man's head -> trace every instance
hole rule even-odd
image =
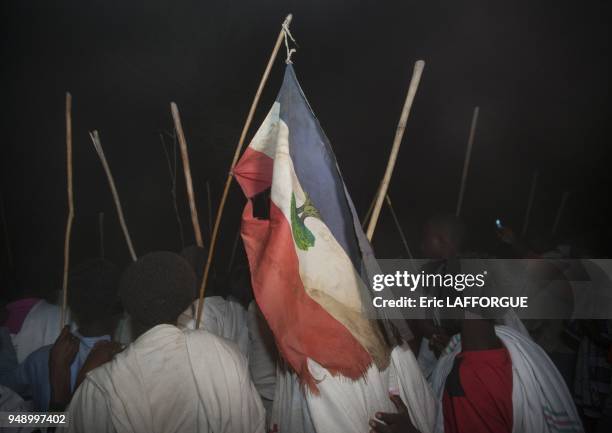
[[[438,215],[429,219],[425,225],[422,241],[422,248],[423,252],[427,258],[444,259],[454,257],[459,254],[463,247],[466,235],[466,231],[465,226],[461,220],[453,215]]]
[[[125,309],[136,323],[142,327],[148,329],[160,324],[175,324],[178,317],[194,300],[196,291],[196,278],[193,270],[187,261],[177,254],[170,252],[159,251],[150,253],[142,257],[128,267],[121,278],[120,285],[120,297]]]
[[[101,326],[112,327],[117,321],[122,312],[122,308],[118,293],[119,280],[120,274],[119,270],[114,264],[102,259],[91,259],[77,266],[70,272],[68,285],[67,300],[71,313],[79,328],[94,326]]]

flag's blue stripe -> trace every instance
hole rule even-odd
[[[352,203],[346,193],[343,181],[339,173],[334,153],[329,142],[306,100],[298,83],[292,65],[287,65],[283,84],[277,99],[280,104],[280,116],[289,128],[289,148],[295,171],[303,189],[310,197],[325,223],[337,241],[343,248],[358,271],[363,271],[362,254],[357,236]],[[365,247],[369,249],[369,243]]]

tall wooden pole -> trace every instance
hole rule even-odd
[[[402,228],[399,220],[392,205],[389,195],[387,193],[386,197],[386,202],[388,206],[393,219],[399,234],[409,259],[414,261],[414,258],[409,247],[406,237]]]
[[[459,217],[461,212],[462,205],[464,197],[467,175],[469,170],[469,166],[471,158],[472,149],[475,136],[476,128],[478,120],[479,112],[479,108],[477,105],[474,109],[469,135],[468,142],[461,180],[460,189],[456,210],[456,216]]]
[[[284,39],[285,33],[284,29],[290,25],[293,16],[290,13],[286,18],[280,31],[262,78],[251,106],[232,160],[229,171],[216,215],[215,222],[210,242],[207,260],[202,281],[200,286],[199,297],[196,321],[196,328],[198,328],[200,323],[203,309],[203,302],[209,273],[216,244],[220,223],[232,180],[233,170],[239,158],[247,134],[260,98],[279,50]]]
[[[405,130],[406,125],[410,112],[419,84],[425,64],[424,60],[418,60],[415,64],[411,80],[406,98],[397,128],[389,160],[378,193],[366,234],[367,238],[371,241],[380,213],[383,202],[386,195],[397,157],[399,149]]]
[[[60,329],[64,326],[66,320],[67,304],[68,276],[70,252],[70,243],[72,227],[74,215],[73,181],[72,158],[72,95],[67,91],[65,98],[65,111],[66,133],[67,190],[68,208],[68,215],[65,233],[64,250],[64,262],[62,288],[62,303],[60,321]]]
[[[179,112],[176,103],[172,102],[171,105],[171,110],[175,128],[177,134],[182,158],[185,181],[190,208],[193,227],[197,246],[203,248],[204,246],[199,221],[193,188],[187,145],[183,130]]]
[[[524,219],[523,226],[521,232],[521,238],[524,238],[527,233],[532,208],[534,200],[537,187],[539,173],[535,170],[532,180],[528,203],[525,214]]]
[[[177,202],[176,189],[176,173],[177,169],[176,146],[176,133],[172,134],[173,142],[173,146],[172,150],[173,154],[172,162],[166,146],[163,133],[160,133],[160,138],[164,152],[168,165],[171,181],[171,193],[173,200],[173,207],[178,226],[181,250],[185,247],[183,231],[183,226]]]
[[[90,137],[106,174],[113,197],[122,230],[124,234],[131,258],[134,262],[137,258],[125,220],[119,196],[115,185],[113,176],[105,156],[98,132],[95,130],[90,133]]]

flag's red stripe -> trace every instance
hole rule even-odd
[[[307,358],[313,359],[333,374],[339,373],[354,380],[363,375],[372,361],[371,356],[346,328],[310,297],[305,290],[299,274],[299,264],[289,222],[279,208],[271,200],[270,205],[270,220],[260,220],[252,217],[252,205],[249,201],[244,210],[241,231],[250,265],[253,287],[256,300],[275,336],[277,344],[282,355],[298,374],[303,382],[316,392],[316,384],[308,370]],[[260,173],[256,176],[243,177],[239,180],[244,191],[255,191],[261,187],[261,183],[247,185],[254,178],[261,179],[267,177],[272,180],[271,165],[265,164],[270,167],[270,173]],[[241,166],[247,156],[254,158],[260,168],[262,167],[261,155],[273,161],[263,153],[249,149],[252,154],[243,156]]]

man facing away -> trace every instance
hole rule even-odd
[[[177,319],[194,298],[196,285],[194,273],[187,262],[178,255],[168,252],[156,252],[145,255],[126,270],[120,281],[120,294],[124,307],[132,319],[132,326],[138,338],[111,361],[89,372],[74,396],[68,410],[71,421],[69,432],[98,433],[102,432],[133,433],[213,432],[218,433],[264,433],[265,414],[260,399],[249,377],[247,363],[234,344],[203,330],[181,330],[176,325]]]
[[[46,411],[51,409],[62,410],[69,401],[72,393],[76,387],[78,374],[93,347],[98,344],[109,344],[122,311],[118,293],[118,285],[120,273],[116,266],[102,259],[93,259],[78,265],[70,274],[68,296],[68,303],[77,328],[74,333],[70,333],[68,326],[64,327],[54,344],[41,347],[32,353],[12,371],[0,377],[0,382],[26,397],[32,399],[34,409],[38,411]]]

